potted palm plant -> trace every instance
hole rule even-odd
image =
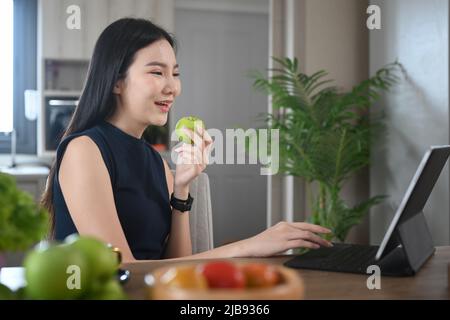
[[[384,196],[375,196],[365,200],[353,207],[349,207],[340,194],[343,186],[348,178],[370,163],[370,147],[375,137],[382,127],[382,117],[380,112],[371,111],[372,104],[380,97],[381,92],[389,89],[398,79],[399,64],[396,62],[379,69],[374,76],[356,85],[349,92],[342,92],[326,78],[327,73],[323,70],[310,75],[298,72],[298,60],[273,58],[279,67],[272,69],[274,75],[268,78],[259,72],[253,74],[255,88],[263,91],[271,96],[274,113],[265,115],[265,119],[270,129],[279,129],[279,172],[304,178],[309,190],[312,212],[310,219],[312,223],[320,224],[329,228],[334,232],[328,238],[336,240],[344,241],[351,227],[359,223],[371,207],[381,202]]]

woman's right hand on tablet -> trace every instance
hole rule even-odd
[[[320,237],[320,234],[327,234],[332,231],[321,226],[303,222],[294,222],[290,223],[282,221],[251,238],[244,240],[246,249],[249,256],[257,257],[270,256],[282,253],[287,250],[301,247],[304,248],[317,249],[322,246],[327,247],[333,247],[332,243]]]

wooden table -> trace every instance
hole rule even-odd
[[[306,299],[450,299],[450,290],[448,276],[448,266],[450,262],[450,246],[436,248],[436,253],[430,258],[417,275],[410,277],[381,277],[381,290],[374,289],[370,291],[367,287],[367,280],[370,275],[363,275],[307,270],[298,270],[299,275],[304,279]],[[169,262],[162,260],[161,261],[141,262],[124,264],[123,267],[131,271],[130,281],[125,286],[126,291],[132,299],[145,299],[146,293],[144,279],[146,274],[159,267],[186,262]],[[293,256],[276,256],[278,257],[262,258],[230,259],[234,261],[253,262],[261,262],[281,265]]]

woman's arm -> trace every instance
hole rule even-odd
[[[195,136],[193,131],[187,129],[183,129],[191,138],[194,143],[194,145],[183,143],[174,150],[178,153],[176,164],[175,175],[174,177],[165,160],[164,164],[169,194],[169,197],[173,193],[178,199],[187,199],[188,197],[190,183],[205,169],[209,161],[208,157],[213,141],[209,135],[203,127],[197,126]],[[172,222],[171,229],[166,249],[165,258],[177,258],[192,255],[192,246],[189,225],[189,212],[181,212],[172,208]]]
[[[231,257],[258,257],[271,256],[283,253],[287,250],[302,247],[304,248],[317,249],[322,246],[329,247],[333,246],[330,242],[322,238],[317,234],[331,233],[331,230],[317,225],[301,222],[294,222],[290,223],[282,221],[260,233],[253,237],[190,256],[189,259],[201,259]]]
[[[130,262],[135,260],[129,247],[119,220],[115,206],[111,182],[106,166],[103,160],[99,149],[95,143],[87,136],[81,136],[74,139],[69,143],[62,159],[59,171],[59,181],[66,204],[76,227],[80,235],[91,235],[120,249],[122,253],[123,262]]]
[[[172,208],[172,223],[165,254],[165,258],[174,258],[192,255],[192,247],[189,222],[189,212],[181,212]],[[163,159],[167,184],[169,193],[169,197],[174,191],[174,177],[166,161]],[[189,188],[176,188],[174,195],[180,199],[187,199],[188,197]]]
[[[332,232],[328,229],[317,225],[300,222],[296,222],[290,223],[282,221],[260,233],[253,237],[229,244],[193,255],[169,259],[171,261],[202,259],[236,258],[243,257],[260,257],[271,256],[281,254],[287,250],[301,247],[306,248],[316,249],[322,246],[329,247],[333,244],[317,235]],[[145,262],[149,260],[138,260],[137,262]]]

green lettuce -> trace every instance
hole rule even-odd
[[[34,199],[27,193],[17,188],[14,178],[8,175],[0,173],[0,252],[25,250],[41,240],[45,237],[49,229],[49,216],[46,210],[35,203]]]

